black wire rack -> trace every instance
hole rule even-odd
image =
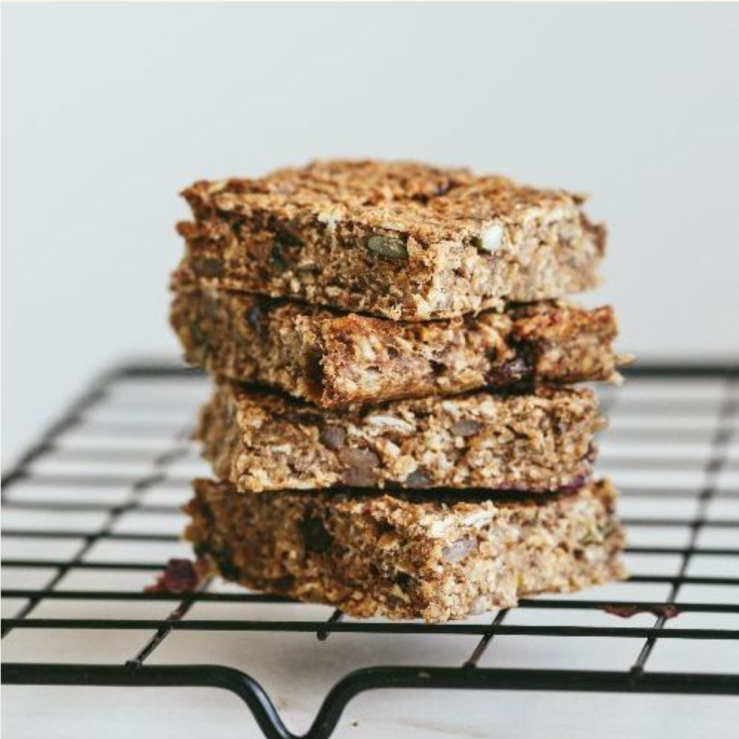
[[[152,583],[167,561],[98,560],[88,556],[100,542],[156,543],[177,548],[178,534],[121,526],[131,515],[176,513],[179,506],[151,501],[148,492],[159,487],[187,488],[189,477],[177,474],[177,462],[195,453],[189,439],[196,391],[207,387],[201,374],[172,364],[151,362],[120,367],[103,375],[3,478],[4,515],[45,515],[46,526],[5,525],[4,541],[70,541],[77,547],[65,556],[4,558],[3,569],[52,573],[42,586],[5,588],[2,600],[20,604],[11,618],[2,619],[2,634],[82,631],[137,630],[152,633],[128,659],[116,664],[16,660],[3,664],[2,679],[5,684],[59,686],[208,687],[229,690],[244,700],[266,737],[283,739],[297,736],[289,731],[261,683],[242,670],[220,664],[152,664],[150,658],[173,633],[215,632],[309,632],[331,649],[330,634],[341,632],[381,635],[462,635],[479,639],[459,666],[359,665],[331,687],[305,737],[330,737],[348,703],[358,694],[372,689],[435,688],[471,690],[516,690],[739,695],[739,664],[728,670],[709,664],[700,670],[651,670],[654,652],[665,642],[717,643],[735,649],[739,642],[739,512],[739,452],[739,365],[640,365],[629,371],[626,388],[604,388],[602,403],[614,422],[602,441],[601,465],[619,484],[631,543],[626,554],[636,562],[629,580],[590,593],[526,599],[516,611],[501,611],[487,618],[433,625],[417,622],[355,621],[335,611],[326,619],[263,619],[251,609],[255,604],[287,604],[291,601],[257,593],[217,589],[211,580],[192,593],[143,592],[138,586],[127,589],[76,589],[62,586],[70,575],[81,570],[150,573]],[[511,636],[579,641],[597,638],[640,644],[629,667],[624,670],[487,667],[481,664],[499,640]],[[102,618],[90,613],[91,603],[172,602],[165,619]],[[241,604],[238,618],[191,618],[188,613],[198,603]],[[606,612],[609,625],[564,625],[551,615],[563,612]],[[58,516],[69,513],[97,513],[96,524],[81,531],[53,525]],[[71,616],[49,618],[38,615],[40,605],[56,601],[72,603]],[[633,599],[633,584],[660,585],[666,594],[661,600]],[[660,485],[650,481],[658,471],[668,471],[687,483]],[[672,571],[653,571],[648,564],[669,555],[677,562]],[[683,532],[683,539],[650,539],[650,531]],[[633,626],[623,617],[649,613],[649,626]],[[526,612],[540,617],[532,623],[516,621],[510,614]],[[125,492],[117,500],[99,493],[111,487]],[[29,489],[49,491],[44,496],[30,495]],[[629,515],[641,505],[647,513]],[[685,617],[695,628],[680,626]],[[131,440],[149,440],[142,447]]]

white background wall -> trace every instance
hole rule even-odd
[[[273,167],[334,155],[414,158],[510,174],[527,182],[593,192],[592,214],[608,220],[611,234],[606,286],[588,301],[614,301],[622,317],[622,347],[645,355],[735,355],[739,354],[739,8],[735,5],[234,5],[38,5],[14,4],[3,7],[2,43],[3,315],[4,373],[3,460],[10,459],[95,371],[125,356],[178,351],[166,323],[168,275],[181,251],[172,226],[186,211],[176,192],[195,178],[259,174]]]

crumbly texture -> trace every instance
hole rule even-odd
[[[619,380],[617,367],[624,361],[611,347],[618,331],[614,311],[610,306],[589,310],[562,302],[547,302],[511,308],[504,313],[487,311],[476,316],[423,323],[399,322],[329,310],[293,302],[275,301],[248,294],[197,288],[176,292],[170,319],[184,349],[186,362],[204,367],[215,376],[270,386],[324,408],[340,408],[355,404],[375,404],[396,399],[449,395],[485,387],[502,388],[542,382],[568,384],[582,381]]]
[[[430,623],[462,618],[489,610],[515,606],[519,598],[543,592],[570,592],[626,576],[619,557],[625,538],[615,515],[615,489],[605,480],[566,494],[502,500],[479,496],[473,499],[419,497],[414,495],[358,495],[344,492],[315,495],[287,492],[266,496],[239,496],[229,484],[197,479],[194,484],[195,497],[185,508],[191,519],[184,536],[194,544],[197,556],[206,558],[215,573],[250,588],[292,597],[300,600],[334,605],[355,617],[385,616],[394,619],[422,618]]]
[[[296,489],[322,489],[339,485],[362,488],[483,488],[491,490],[543,492],[581,485],[590,475],[594,456],[593,433],[603,426],[595,396],[590,390],[541,387],[525,395],[502,395],[479,392],[445,399],[429,398],[391,402],[380,407],[319,412],[313,406],[225,381],[201,412],[196,436],[204,443],[204,452],[218,478],[228,481],[245,493]]]
[[[199,284],[262,294],[272,297],[293,297],[315,304],[409,321],[453,317],[489,308],[502,309],[506,302],[526,302],[556,298],[596,286],[597,271],[605,249],[605,228],[590,223],[582,210],[583,196],[559,190],[546,190],[523,186],[500,176],[477,176],[465,169],[446,169],[411,163],[366,161],[324,161],[299,169],[283,169],[261,178],[198,182],[183,192],[195,219],[177,226],[187,245],[186,255],[174,278],[174,284]]]

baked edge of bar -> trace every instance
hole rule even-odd
[[[543,492],[582,485],[590,476],[596,451],[593,435],[604,426],[595,394],[589,389],[538,387],[532,394],[503,396],[480,392],[449,398],[428,398],[391,402],[382,407],[346,412],[325,412],[283,396],[223,381],[201,411],[195,433],[216,476],[231,482],[242,492],[259,493],[285,489],[324,489],[342,485],[364,488],[475,488]]]
[[[619,381],[618,367],[626,362],[611,346],[618,333],[616,317],[610,305],[589,309],[560,301],[529,306],[514,306],[502,314],[490,311],[475,316],[424,323],[398,322],[232,292],[192,287],[175,290],[169,318],[189,363],[206,368],[212,375],[273,387],[326,409],[340,409],[355,404],[371,405],[397,399],[452,395],[482,388],[503,389],[518,384],[542,382],[567,384],[591,381]]]
[[[570,592],[623,577],[627,574],[619,556],[624,544],[623,530],[615,515],[615,489],[606,479],[573,492],[536,499],[498,501],[489,498],[473,503],[456,498],[415,500],[417,496],[327,494],[318,498],[298,492],[280,492],[268,500],[238,496],[229,484],[195,480],[196,497],[185,508],[192,518],[184,537],[196,546],[196,553],[209,562],[213,572],[248,587],[304,601],[337,606],[350,615],[361,617],[380,615],[395,619],[420,618],[433,622],[462,618],[480,611],[515,606],[519,598],[541,592]],[[239,517],[229,506],[251,511],[254,537],[234,532],[207,543],[207,530],[214,520],[234,526]],[[229,509],[222,517],[202,505],[212,495]],[[502,556],[493,546],[502,548],[512,566],[508,570],[492,567]],[[530,564],[531,547],[543,547],[543,555]],[[531,531],[519,518],[528,515],[535,521]],[[514,555],[523,557],[529,568],[520,566]],[[244,551],[228,546],[233,537]],[[506,519],[504,529],[496,517]],[[515,550],[523,540],[525,550]],[[367,581],[375,583],[373,593]]]
[[[177,272],[179,278],[214,286],[293,298],[396,319],[423,320],[457,316],[490,308],[502,308],[504,300],[526,302],[560,297],[598,285],[596,271],[605,251],[606,227],[591,223],[582,209],[585,197],[562,190],[526,187],[500,176],[480,176],[421,165],[374,162],[318,162],[304,168],[283,170],[256,180],[201,181],[184,192],[196,219],[177,226],[188,244],[188,253]],[[335,172],[358,167],[387,177],[395,185],[388,200],[388,188],[378,187],[368,199],[366,190],[352,188]],[[446,180],[453,189],[428,190],[427,177]],[[409,167],[416,181],[410,185],[407,173],[398,181],[396,171]],[[323,168],[319,190],[311,189],[310,179]],[[443,209],[422,204],[440,198],[444,200]],[[415,197],[426,189],[421,201]]]

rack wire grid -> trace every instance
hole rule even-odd
[[[426,688],[739,695],[739,366],[644,365],[629,370],[625,386],[598,388],[610,427],[600,440],[600,471],[613,477],[621,491],[621,516],[628,529],[630,579],[579,593],[524,599],[519,608],[444,624],[352,619],[335,610],[242,590],[214,578],[192,593],[143,592],[164,568],[168,558],[190,554],[178,535],[184,521],[179,507],[188,498],[189,478],[206,470],[189,438],[196,405],[207,395],[208,382],[200,373],[163,362],[123,366],[104,374],[26,454],[3,480],[4,581],[12,584],[2,592],[4,653],[3,682],[16,685],[208,687],[230,690],[244,700],[266,737],[293,737],[261,683],[245,671],[226,664],[170,663],[157,657],[171,640],[209,632],[246,634],[255,632],[302,633],[328,660],[337,634],[348,632],[382,639],[426,637],[422,650],[377,651],[389,664],[369,664],[368,651],[341,656],[349,671],[329,689],[305,737],[329,737],[350,700],[365,690],[384,688]],[[84,661],[90,631],[135,634],[138,646],[108,662]],[[48,660],[49,639],[80,637],[74,643],[82,653],[63,663]],[[439,635],[473,639],[462,660],[449,665]],[[157,609],[157,618],[125,617],[131,602]]]

